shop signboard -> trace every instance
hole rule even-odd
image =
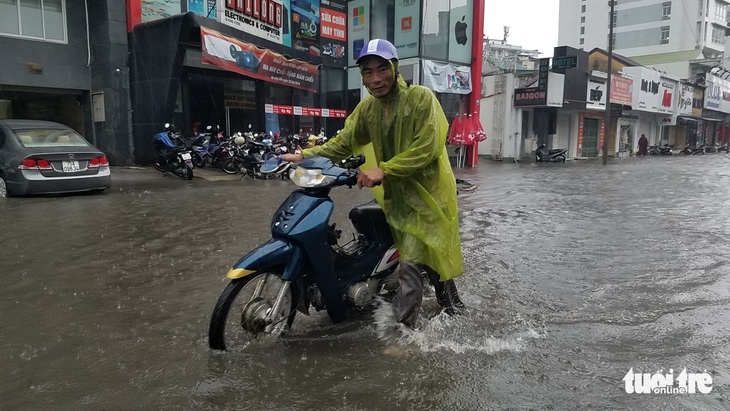
[[[730,81],[717,77],[710,73],[707,72],[705,82],[706,86],[705,91],[704,108],[711,110],[719,111],[725,113],[730,113]]]
[[[322,0],[321,5],[321,31],[320,42],[323,60],[327,63],[339,66],[346,66],[347,52],[346,54],[347,42],[347,3],[343,0]]]
[[[601,79],[589,78],[587,86],[586,105],[586,109],[601,110],[605,110],[606,106],[606,81]]]
[[[290,0],[291,10],[291,26],[292,30],[291,37],[291,47],[318,57],[321,53],[320,46],[320,0]]]
[[[473,0],[451,0],[450,4],[449,21],[449,46],[448,60],[456,62],[470,64],[471,62],[472,45],[473,13],[474,9]],[[477,41],[482,41],[480,37]]]
[[[225,107],[238,109],[251,110],[256,110],[256,99],[255,92],[251,91],[240,91],[226,90],[224,93],[224,103]]]
[[[222,23],[239,30],[273,42],[279,44],[283,44],[287,45],[283,40],[283,32],[285,28],[285,11],[281,0],[218,0],[218,11],[217,20]]]
[[[347,118],[347,112],[343,110],[320,108],[272,104],[265,104],[265,113],[270,114],[297,115],[296,116],[322,117],[333,118]]]
[[[148,22],[172,16],[181,13],[181,2],[171,2],[167,0],[145,0],[140,3],[141,15],[141,22]]]
[[[677,111],[676,109],[678,115],[691,116],[692,114],[692,102],[694,94],[694,87],[692,83],[680,82],[679,89],[677,95],[677,99],[676,103]]]
[[[577,65],[577,56],[559,56],[557,57],[553,57],[552,62],[552,69],[564,69],[575,68]]]
[[[187,10],[194,13],[207,18],[216,19],[217,13],[216,6],[217,8],[216,1],[218,0],[187,0]]]
[[[529,88],[519,88],[515,89],[514,100],[514,107],[540,106],[547,106],[547,90],[540,90],[536,87],[531,87]]]
[[[665,114],[672,114],[674,111],[674,102],[677,86],[677,81],[669,78],[663,77],[660,77],[659,90],[658,96],[659,94],[658,112]]]
[[[348,66],[355,66],[357,58],[362,49],[370,39],[370,0],[354,0],[348,2],[348,45],[347,49],[348,59]]]
[[[420,11],[420,1],[416,0],[396,0],[394,24],[394,44],[398,51],[399,59],[414,57],[419,55]]]
[[[625,67],[621,70],[634,77],[632,108],[635,110],[658,113],[659,109],[660,97],[659,92],[661,81],[661,72],[643,67]]]
[[[203,63],[211,64],[236,73],[274,83],[314,92],[318,92],[318,69],[315,65],[299,60],[287,58],[270,50],[259,48],[252,44],[242,41],[201,26],[202,59]]]
[[[611,103],[631,106],[632,102],[633,86],[633,82],[632,78],[613,75],[611,78]]]
[[[423,68],[424,74],[423,85],[432,90],[443,93],[467,94],[471,93],[472,88],[471,83],[471,69],[467,66],[458,66],[446,63],[438,63],[428,60],[423,60]]]

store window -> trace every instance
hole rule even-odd
[[[316,110],[320,108],[319,93],[313,93],[309,91],[271,84],[266,82],[266,94],[265,103],[272,106],[274,113],[266,113],[265,124],[265,130],[260,131],[272,132],[293,133],[318,134],[322,125],[322,120],[320,115],[310,114],[312,110]],[[292,107],[294,110],[293,114],[281,114],[277,108],[281,106],[286,107]]]
[[[322,102],[322,108],[333,110],[346,110],[345,97],[342,91],[346,85],[345,80],[346,71],[340,68],[323,67],[321,76]],[[344,118],[326,117],[323,116],[321,125],[325,130],[326,135],[330,137],[334,136],[336,132],[344,127]]]
[[[452,0],[448,1],[438,0],[424,0],[422,9],[421,54],[423,58],[467,64],[471,64],[471,50],[473,18],[473,0]]]
[[[424,58],[443,60],[448,60],[449,28],[450,14],[449,10],[450,4],[441,0],[424,0],[423,4],[422,23],[423,35],[422,33],[421,53]]]
[[[10,36],[55,42],[66,42],[66,13],[65,0],[0,0],[0,35]]]

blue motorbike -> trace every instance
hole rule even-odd
[[[291,193],[274,214],[271,224],[272,238],[242,257],[227,273],[230,283],[226,286],[215,305],[209,328],[209,347],[218,350],[224,350],[232,345],[243,345],[260,335],[279,335],[292,325],[297,310],[308,315],[310,307],[320,310],[325,309],[333,322],[339,322],[345,319],[349,310],[369,306],[376,296],[392,296],[398,286],[396,270],[398,254],[382,209],[374,202],[355,207],[348,215],[357,233],[352,240],[341,245],[337,242],[342,232],[329,222],[335,205],[329,195],[333,187],[356,185],[360,165],[364,163],[363,156],[348,159],[337,164],[323,157],[307,157],[290,170],[290,181],[302,188]],[[277,172],[282,166],[280,158],[272,158],[262,166],[262,172]]]
[[[153,145],[156,152],[156,157],[153,163],[154,168],[166,175],[169,171],[186,180],[192,180],[194,167],[190,151],[186,147],[185,141],[181,134],[174,129],[168,122],[165,126],[165,131],[155,134],[153,141]]]

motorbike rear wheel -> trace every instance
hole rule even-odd
[[[225,350],[232,347],[243,347],[256,338],[263,335],[278,336],[293,323],[297,305],[297,297],[295,288],[290,284],[282,291],[285,282],[276,274],[268,273],[259,273],[232,280],[223,291],[214,309],[209,328],[209,347],[218,350]],[[281,306],[277,313],[271,313],[280,291],[284,292]]]
[[[194,176],[193,174],[193,170],[190,166],[186,165],[184,165],[179,169],[180,173],[180,177],[181,177],[185,180],[192,180]]]

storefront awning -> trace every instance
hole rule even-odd
[[[314,92],[318,92],[318,67],[310,63],[294,59],[290,59],[270,50],[259,48],[252,44],[242,41],[205,27],[200,27],[202,50],[202,61],[215,66],[250,77],[282,85]]]
[[[690,116],[682,115],[678,115],[677,117],[678,121],[691,122],[697,122],[701,120],[703,118],[699,118]]]

